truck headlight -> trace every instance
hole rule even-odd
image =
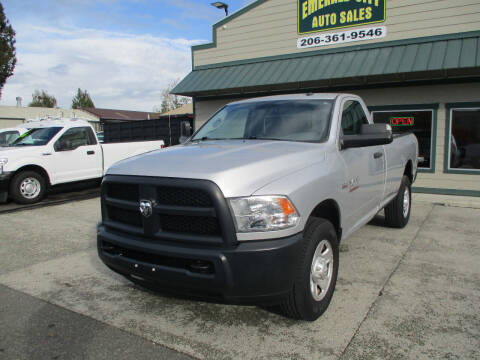
[[[3,168],[6,163],[7,165],[8,159],[6,158],[0,158],[0,174],[3,174]]]
[[[229,199],[229,203],[234,216],[237,232],[259,232],[280,230],[292,227],[298,224],[300,217],[294,206],[286,196],[253,196],[251,197],[237,198]]]

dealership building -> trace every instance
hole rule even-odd
[[[395,132],[411,131],[417,136],[419,144],[419,174],[413,191],[427,193],[480,197],[480,1],[476,0],[258,0],[213,25],[212,43],[192,47],[192,70],[174,89],[173,93],[193,97],[195,124],[196,129],[222,106],[235,100],[277,94],[315,92],[346,92],[359,95],[365,100],[375,122],[390,123]]]

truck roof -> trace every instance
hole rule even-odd
[[[300,94],[292,94],[280,95],[261,97],[237,101],[231,103],[234,104],[246,103],[255,102],[260,102],[282,100],[293,100],[306,99],[329,100],[333,100],[340,95],[347,95],[356,96],[351,94],[339,93],[304,93]]]
[[[86,126],[90,126],[88,120],[80,118],[49,118],[42,119],[29,119],[18,127],[29,128],[54,127],[62,126],[60,127]]]

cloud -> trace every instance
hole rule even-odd
[[[201,42],[196,40],[177,39],[148,35],[134,35],[115,32],[76,28],[37,26],[29,24],[21,24],[17,29],[17,54],[18,62],[13,76],[9,78],[2,92],[1,105],[15,105],[15,96],[22,96],[25,105],[30,101],[32,92],[36,89],[43,89],[57,98],[60,107],[70,107],[72,98],[79,87],[88,91],[97,107],[150,111],[153,107],[161,103],[160,94],[173,80],[184,77],[191,70],[190,46]]]

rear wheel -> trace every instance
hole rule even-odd
[[[16,203],[23,204],[31,204],[36,203],[42,200],[45,194],[46,190],[46,181],[44,177],[38,173],[34,171],[22,171],[14,176],[10,184],[10,194],[13,199]]]
[[[335,230],[332,224],[325,219],[311,218],[308,222],[304,232],[303,244],[299,260],[294,286],[289,295],[282,301],[281,306],[282,312],[287,316],[292,318],[313,321],[319,317],[325,312],[329,305],[335,288],[337,278],[339,261],[339,252],[337,238]]]
[[[396,197],[385,207],[385,221],[388,226],[398,228],[402,228],[406,226],[409,220],[410,215],[411,211],[411,186],[410,179],[405,175],[404,175],[398,192]]]

